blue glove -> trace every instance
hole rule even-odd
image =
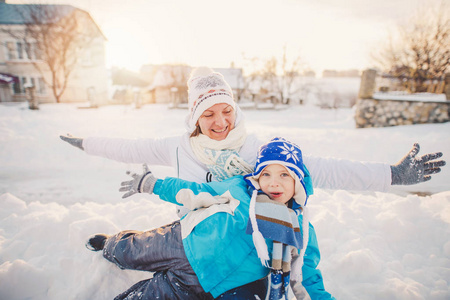
[[[82,150],[84,150],[83,145],[82,147],[83,140],[82,138],[78,138],[74,137],[70,134],[66,134],[68,135],[60,135],[60,138],[64,141]]]
[[[146,193],[153,194],[153,189],[157,179],[153,175],[145,163],[143,166],[143,174],[139,174],[133,173],[132,175],[130,171],[125,172],[133,178],[133,179],[129,181],[125,181],[121,183],[122,187],[118,190],[121,192],[127,192],[121,198],[126,198],[134,194],[139,193]]]
[[[443,156],[442,152],[439,152],[431,154],[427,154],[420,157],[416,157],[420,149],[419,143],[415,143],[411,151],[396,164],[391,166],[391,172],[392,176],[391,185],[410,185],[431,180],[431,175],[438,173],[441,171],[440,167],[445,166],[446,162],[442,160],[435,160]]]

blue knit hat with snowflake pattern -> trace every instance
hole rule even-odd
[[[254,172],[244,176],[244,177],[248,184],[257,190],[261,189],[260,188],[258,181],[261,171],[267,166],[271,164],[279,164],[285,166],[290,171],[294,173],[290,175],[295,179],[295,189],[294,198],[295,202],[301,206],[306,205],[308,197],[313,194],[313,188],[311,178],[309,172],[303,163],[302,152],[299,146],[281,137],[275,137],[265,144],[261,146],[259,150]]]

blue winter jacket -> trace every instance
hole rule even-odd
[[[229,290],[263,278],[268,275],[270,270],[262,265],[255,248],[251,235],[246,233],[249,214],[250,197],[247,185],[242,176],[236,176],[221,182],[214,182],[199,184],[175,178],[158,179],[153,192],[166,201],[180,205],[184,205],[193,210],[181,220],[183,243],[187,257],[204,290],[216,297]],[[320,254],[314,228],[310,224],[309,233],[309,239],[302,268],[303,276],[302,284],[312,299],[332,299],[331,295],[325,291],[321,272],[317,269],[320,259]],[[270,254],[272,243],[267,241]],[[302,225],[302,216],[300,215],[298,224]]]

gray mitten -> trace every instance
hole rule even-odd
[[[68,135],[60,135],[60,137],[63,141],[67,142],[73,146],[74,146],[82,150],[84,150],[83,145],[82,147],[83,139],[81,138],[74,137],[70,134],[66,134]]]
[[[148,167],[145,163],[143,166],[143,174],[139,174],[133,173],[132,175],[130,171],[125,172],[133,178],[133,180],[121,182],[122,187],[118,190],[121,192],[127,192],[121,198],[125,198],[137,193],[146,193],[153,194],[153,189],[157,179],[148,168]]]
[[[392,176],[391,185],[410,185],[431,180],[431,174],[435,174],[441,171],[440,167],[445,166],[446,162],[442,160],[435,161],[443,155],[441,152],[431,154],[427,154],[420,157],[416,157],[420,149],[419,143],[415,143],[411,151],[396,164],[391,166],[391,172]]]

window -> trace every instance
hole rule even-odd
[[[22,77],[20,78],[21,86],[21,93],[25,94],[23,93],[27,92],[25,91],[25,87],[27,83],[27,77]]]
[[[21,86],[20,81],[18,82],[14,82],[13,85],[13,93],[16,94],[21,94]]]
[[[42,57],[41,53],[37,46],[37,43],[33,42],[30,42],[26,43],[26,55],[29,60],[40,60]]]
[[[41,60],[42,58],[42,53],[40,49],[38,48],[36,43],[32,43],[31,45],[32,49],[32,53],[34,54],[34,58],[37,60]]]
[[[38,48],[35,42],[27,42],[18,40],[14,42],[10,41],[5,42],[6,51],[8,60],[32,60],[41,59],[42,57],[41,53]]]
[[[44,95],[46,94],[46,87],[44,79],[41,77],[27,77],[23,76],[25,77],[19,77],[19,82],[15,82],[12,87],[13,91],[13,93],[17,95],[20,94],[24,94],[26,93],[25,86],[26,88],[28,81],[31,85],[35,86],[35,90],[37,94]]]
[[[44,79],[41,77],[39,77],[38,80],[38,86],[39,88],[37,89],[37,93],[42,94],[46,94],[46,88]]]
[[[7,56],[8,60],[13,60],[17,58],[17,53],[15,47],[15,43],[13,42],[6,42],[6,46]]]
[[[24,87],[27,81],[27,78],[25,77],[19,77],[19,81],[14,83],[13,86],[13,93],[16,94],[23,94],[25,93],[25,89]]]
[[[19,41],[16,43],[17,47],[17,52],[18,56],[17,54],[18,59],[24,59],[24,53],[23,53],[24,51],[22,42]]]
[[[33,57],[33,48],[31,43],[24,43],[25,47],[25,55],[27,59],[32,59]]]

